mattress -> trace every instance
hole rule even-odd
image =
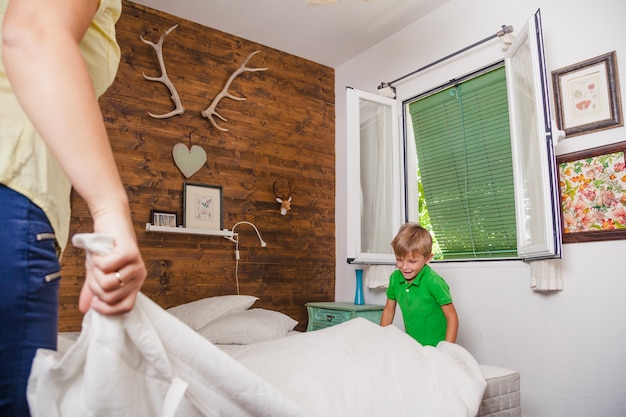
[[[521,417],[520,384],[520,377],[519,372],[494,366],[481,364],[480,369],[487,382],[487,386],[478,412],[477,417]]]

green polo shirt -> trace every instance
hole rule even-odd
[[[436,346],[438,342],[445,340],[447,325],[447,321],[440,306],[452,303],[449,287],[442,277],[437,274],[429,265],[425,266],[409,284],[403,277],[401,271],[397,270],[391,274],[389,286],[386,293],[388,298],[397,302],[402,312],[406,332],[423,345]]]

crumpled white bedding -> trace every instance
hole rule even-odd
[[[333,327],[274,340],[246,345],[218,345],[226,352],[315,415],[321,417],[369,416],[373,417],[392,416],[464,417],[476,415],[486,386],[486,382],[475,359],[460,345],[442,342],[436,348],[421,346],[405,333],[394,326],[381,327],[360,317]]]
[[[264,416],[311,417],[310,413],[258,376],[246,368],[139,292],[134,310],[122,316],[106,317],[91,311],[85,315],[80,335],[64,354],[44,349],[37,350],[26,391],[32,417],[134,417],[138,416],[155,417],[237,416],[250,417]]]
[[[140,293],[135,309],[126,315],[112,318],[90,312],[85,316],[82,332],[65,353],[40,350],[35,358],[28,389],[28,397],[33,417],[111,416],[166,416],[168,393],[178,380],[189,384],[178,409],[170,403],[171,416],[189,417],[198,416],[370,417],[393,416],[463,417],[477,414],[486,384],[476,360],[460,345],[443,342],[436,348],[422,346],[396,327],[381,327],[360,317],[330,328],[247,345],[214,345]]]

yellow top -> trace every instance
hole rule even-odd
[[[41,138],[37,133],[22,110],[11,88],[3,63],[0,49],[0,183],[24,195],[45,212],[55,232],[61,252],[65,249],[69,233],[71,184]],[[88,67],[97,97],[101,96],[114,80],[120,60],[120,50],[115,37],[115,25],[121,13],[121,0],[101,0],[98,10],[90,26],[80,44],[80,49]],[[0,23],[3,19],[9,0],[0,0]],[[2,42],[2,35],[0,30],[0,45]]]

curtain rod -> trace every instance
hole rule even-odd
[[[453,57],[479,45],[492,39],[497,37],[501,37],[509,33],[513,33],[513,27],[509,25],[502,25],[502,29],[497,32],[496,33],[455,52],[444,57],[418,69],[394,80],[389,82],[382,82],[378,87],[379,90],[390,87],[393,91],[395,96],[395,90],[393,86],[396,83],[415,74],[431,67]]]

